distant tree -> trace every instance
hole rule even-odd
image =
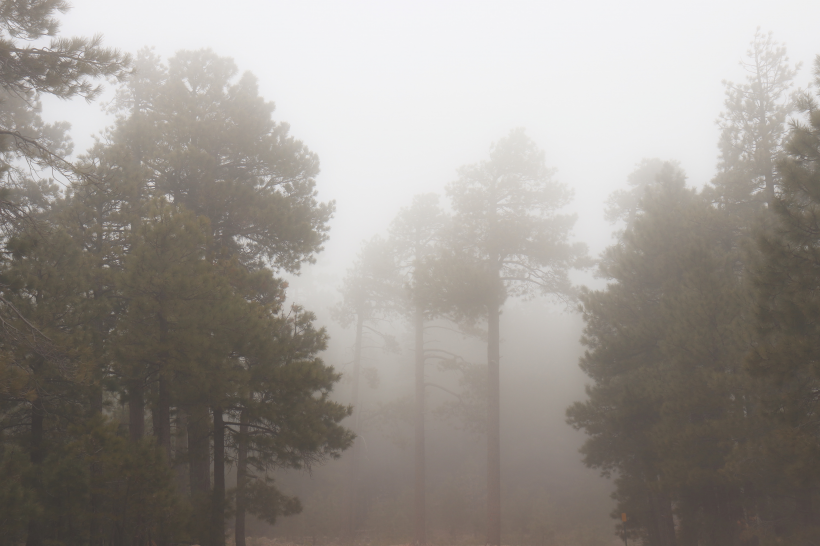
[[[415,196],[410,207],[402,209],[391,224],[388,245],[395,258],[395,267],[405,287],[403,298],[409,303],[404,310],[404,315],[412,321],[414,330],[415,390],[414,422],[415,428],[414,453],[415,470],[414,487],[414,545],[427,544],[426,531],[425,413],[425,366],[428,356],[424,340],[425,321],[430,319],[436,309],[430,284],[429,263],[436,253],[438,240],[441,236],[446,217],[438,205],[438,196],[433,194]]]
[[[500,459],[499,324],[502,305],[509,295],[527,296],[542,293],[564,301],[572,301],[574,294],[568,275],[570,268],[588,265],[585,245],[568,243],[574,217],[557,213],[571,199],[571,191],[553,180],[553,172],[545,166],[544,155],[521,129],[517,129],[491,147],[489,160],[459,169],[459,179],[448,185],[446,192],[452,203],[454,232],[448,258],[450,271],[468,270],[467,276],[459,275],[471,288],[463,289],[464,283],[443,281],[452,286],[444,290],[465,309],[487,316],[488,354],[488,415],[487,419],[488,463],[487,544],[501,545],[500,514]],[[469,293],[476,297],[466,299],[458,295]]]
[[[274,104],[259,97],[257,79],[249,71],[237,77],[238,70],[233,60],[219,56],[208,50],[178,52],[165,66],[149,51],[142,51],[136,62],[143,75],[131,80],[120,94],[118,103],[124,116],[111,134],[111,138],[128,146],[131,154],[118,160],[122,169],[138,164],[145,169],[141,195],[165,196],[169,201],[209,220],[216,255],[236,256],[244,266],[251,268],[269,265],[275,270],[298,271],[302,263],[311,262],[327,237],[328,223],[334,204],[316,201],[315,178],[319,171],[318,158],[301,142],[290,136],[288,124],[273,121]]]
[[[396,343],[393,339],[383,334],[381,326],[384,321],[396,313],[397,296],[400,290],[397,274],[393,257],[385,241],[379,237],[375,237],[369,241],[365,242],[353,265],[347,272],[341,288],[342,300],[332,311],[335,320],[344,327],[355,325],[353,356],[351,379],[352,432],[357,435],[361,433],[361,407],[359,394],[362,372],[365,331],[382,339],[388,346]],[[350,456],[350,470],[348,478],[348,497],[346,524],[346,531],[350,536],[356,531],[358,515],[358,492],[359,442],[354,440]]]
[[[658,177],[664,170],[671,168],[682,173],[682,169],[677,161],[666,161],[656,158],[645,158],[637,165],[635,169],[627,178],[628,190],[617,190],[608,197],[605,212],[605,219],[611,223],[622,222],[627,225],[633,224],[641,210],[641,201],[646,195],[647,189],[655,185]]]
[[[721,132],[719,143],[719,171],[713,182],[721,203],[733,209],[759,209],[762,203],[772,206],[780,179],[775,165],[782,155],[784,139],[787,134],[787,120],[795,110],[795,102],[790,90],[799,66],[790,65],[785,47],[774,41],[771,33],[763,35],[758,28],[747,52],[747,58],[740,63],[747,73],[746,82],[742,84],[724,82],[726,96],[724,104],[726,109],[720,114],[718,122]]]

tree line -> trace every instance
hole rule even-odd
[[[588,399],[567,409],[568,422],[589,436],[582,450],[585,463],[614,478],[618,534],[649,545],[812,544],[820,537],[818,525],[817,358],[818,299],[817,294],[820,122],[817,99],[808,92],[791,92],[797,68],[790,64],[784,47],[758,31],[744,63],[748,79],[742,84],[726,83],[725,111],[718,120],[720,129],[718,174],[700,191],[690,189],[679,163],[646,159],[629,178],[630,188],[612,195],[607,215],[621,226],[616,242],[603,253],[598,272],[608,283],[603,290],[582,290],[580,307],[585,319],[583,369],[593,382],[587,388]],[[815,64],[815,85],[820,83],[820,57]]]
[[[233,513],[236,544],[243,545],[246,513],[271,522],[300,510],[300,501],[277,490],[271,475],[274,468],[307,468],[338,455],[352,442],[352,434],[340,424],[351,409],[329,398],[340,375],[318,356],[328,341],[309,310],[284,304],[287,285],[277,274],[296,271],[322,248],[334,204],[317,202],[315,184],[319,159],[281,123],[273,121],[273,105],[260,97],[254,75],[239,74],[234,63],[207,50],[179,53],[165,63],[148,49],[133,57],[102,47],[99,40],[57,38],[57,15],[68,8],[63,0],[11,0],[0,3],[2,107],[0,153],[3,254],[0,272],[0,476],[0,540],[5,544],[225,544],[226,517]],[[100,91],[93,81],[106,75],[121,80],[112,107],[116,122],[76,164],[65,159],[71,148],[64,124],[45,124],[40,116],[40,96],[95,98]],[[237,483],[229,496],[225,476],[227,464],[236,465]],[[56,171],[69,181],[63,188],[47,174]],[[50,38],[50,47],[36,47],[32,41]]]
[[[236,546],[244,546],[247,514],[269,521],[300,511],[300,501],[278,490],[272,478],[276,468],[308,468],[351,448],[348,533],[358,528],[354,482],[359,470],[358,399],[364,332],[399,317],[411,327],[414,340],[414,542],[426,544],[425,417],[430,363],[468,372],[459,356],[430,346],[426,333],[432,321],[447,320],[487,343],[482,381],[464,381],[458,410],[487,436],[487,544],[501,545],[500,324],[507,299],[543,295],[580,309],[586,322],[582,367],[592,380],[587,399],[567,409],[568,423],[590,436],[582,451],[585,463],[615,479],[619,535],[648,544],[760,544],[820,538],[816,524],[817,454],[815,343],[820,134],[817,100],[807,93],[790,93],[796,69],[770,35],[755,35],[743,84],[726,84],[726,110],[720,117],[719,173],[701,192],[688,187],[679,163],[645,159],[629,179],[630,188],[611,195],[607,217],[621,229],[597,265],[608,287],[596,291],[571,285],[570,271],[594,265],[583,244],[570,241],[575,217],[562,212],[573,196],[546,165],[545,153],[519,128],[493,144],[485,161],[463,167],[445,191],[450,207],[441,207],[437,195],[420,195],[396,217],[386,237],[368,241],[345,280],[336,320],[355,327],[352,406],[331,398],[340,375],[320,358],[328,337],[311,312],[286,302],[285,272],[296,273],[323,248],[334,205],[317,201],[318,158],[273,117],[274,106],[260,97],[255,77],[209,50],[183,51],[165,61],[146,48],[133,57],[102,46],[99,39],[60,39],[57,15],[69,8],[63,0],[7,0],[0,5],[2,109],[0,123],[0,216],[4,249],[0,268],[0,514],[0,541],[11,544],[226,544],[226,519],[233,514]],[[110,109],[116,120],[95,145],[73,163],[66,124],[45,124],[40,116],[40,96],[96,98],[101,76],[120,80]],[[236,468],[236,488],[226,488],[227,466]],[[51,36],[49,48],[31,45]]]
[[[492,146],[489,160],[460,168],[458,179],[445,188],[450,210],[439,208],[437,195],[420,196],[397,216],[384,239],[377,237],[365,245],[343,288],[346,323],[356,324],[353,382],[358,383],[363,328],[401,315],[415,333],[415,450],[414,541],[425,543],[425,389],[436,386],[425,380],[425,366],[443,359],[425,343],[425,324],[444,317],[487,342],[486,379],[473,391],[453,394],[479,400],[466,419],[477,419],[487,439],[487,544],[500,544],[499,318],[508,297],[544,294],[578,307],[586,323],[582,343],[588,348],[580,364],[591,380],[587,400],[567,408],[567,422],[589,436],[581,451],[585,464],[614,479],[616,532],[622,539],[662,546],[681,544],[760,544],[819,539],[817,520],[816,368],[813,363],[818,309],[816,302],[820,137],[817,99],[809,92],[791,89],[799,67],[790,64],[784,47],[758,30],[743,65],[748,79],[741,84],[726,83],[725,109],[717,121],[720,129],[718,174],[700,191],[687,187],[685,173],[678,162],[644,159],[628,179],[628,188],[611,194],[605,216],[618,228],[616,241],[599,259],[596,273],[608,283],[600,290],[572,287],[567,272],[591,265],[583,245],[569,243],[573,218],[560,212],[572,194],[554,181],[540,150],[518,129]],[[816,65],[816,85],[820,85],[820,59]],[[351,482],[356,476],[355,447]]]

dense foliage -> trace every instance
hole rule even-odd
[[[817,502],[817,348],[817,254],[820,232],[817,222],[820,125],[816,101],[808,94],[787,95],[796,70],[789,65],[784,49],[767,36],[756,34],[750,52],[748,81],[741,85],[727,84],[726,112],[721,117],[720,163],[717,178],[700,193],[685,187],[683,174],[676,164],[645,160],[633,176],[633,190],[612,197],[611,219],[625,221],[617,242],[605,252],[598,273],[610,282],[604,290],[584,290],[581,307],[586,323],[582,367],[592,380],[587,399],[568,408],[568,422],[590,436],[582,449],[585,463],[615,478],[619,534],[653,545],[814,543],[820,536]],[[815,71],[820,83],[820,58]]]
[[[790,65],[784,47],[758,32],[751,45],[744,84],[726,83],[725,111],[719,116],[718,175],[700,191],[691,188],[679,163],[646,158],[610,198],[605,217],[618,227],[615,243],[603,253],[596,272],[608,285],[596,291],[571,285],[571,270],[591,265],[584,244],[571,242],[575,217],[563,212],[573,193],[555,179],[542,150],[519,128],[494,143],[485,161],[463,167],[446,189],[447,207],[433,194],[419,196],[395,218],[386,237],[371,239],[348,271],[334,319],[354,328],[349,406],[332,397],[341,375],[321,359],[329,338],[312,313],[288,300],[283,273],[297,273],[323,249],[335,205],[317,199],[318,157],[274,118],[274,105],[260,96],[256,78],[210,50],[182,51],[166,61],[147,49],[133,57],[102,46],[99,38],[58,38],[58,15],[69,8],[64,0],[0,0],[0,479],[0,545],[224,546],[231,519],[237,546],[245,546],[248,527],[302,511],[302,499],[273,483],[277,469],[309,470],[351,448],[337,500],[338,522],[312,520],[315,528],[355,541],[362,526],[400,527],[420,545],[429,542],[431,520],[448,528],[452,541],[466,526],[495,546],[515,527],[522,542],[554,543],[557,512],[539,480],[513,467],[511,474],[531,483],[515,492],[502,481],[502,410],[523,402],[502,400],[501,317],[511,298],[544,296],[579,308],[585,322],[581,367],[591,381],[586,398],[566,409],[567,423],[587,434],[582,461],[613,480],[617,535],[648,546],[814,544],[820,541],[820,424],[816,410],[820,388],[820,299],[820,104],[811,94],[790,94],[797,67]],[[364,431],[375,422],[390,428],[403,419],[413,431],[413,486],[395,506],[362,488],[367,450]],[[96,99],[105,77],[117,82],[113,124],[77,163],[67,159],[72,150],[67,124],[43,122],[41,97]],[[376,348],[396,352],[401,344],[390,323],[408,325],[405,344],[412,347],[412,389],[408,399],[388,402],[365,415],[359,384],[378,384],[378,373],[364,362]],[[430,484],[430,414],[456,421],[464,434],[486,436],[487,454],[462,456],[470,481]],[[460,352],[467,336],[480,341],[482,356],[469,362]]]
[[[281,124],[272,121],[273,106],[259,97],[253,75],[238,76],[234,63],[209,51],[181,52],[165,65],[147,50],[136,58],[137,75],[125,79],[117,95],[118,120],[78,165],[63,158],[70,149],[63,125],[46,126],[39,117],[39,95],[96,97],[93,79],[108,75],[124,76],[131,58],[100,47],[98,40],[56,38],[48,49],[21,47],[16,42],[57,33],[55,13],[68,8],[62,1],[12,1],[0,3],[3,65],[2,84],[3,261],[0,267],[3,337],[0,354],[0,506],[3,543],[14,544],[225,544],[226,515],[235,501],[237,543],[243,543],[245,512],[270,522],[300,510],[299,500],[281,494],[272,482],[275,468],[305,468],[341,454],[353,436],[339,424],[350,410],[328,398],[340,375],[318,357],[328,338],[309,311],[284,304],[287,284],[275,275],[279,270],[296,271],[322,247],[333,206],[316,201],[314,185],[319,160]],[[45,166],[69,175],[70,185],[62,192],[38,171]],[[235,461],[238,485],[229,497],[224,469]]]

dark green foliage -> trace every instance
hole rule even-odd
[[[272,525],[275,524],[278,517],[296,514],[301,512],[302,508],[298,498],[285,496],[269,482],[257,480],[248,485],[245,493],[249,511],[264,521]]]
[[[102,48],[100,36],[91,39],[77,38],[55,38],[60,25],[55,15],[68,10],[70,5],[63,0],[5,0],[0,7],[0,63],[4,67],[0,77],[0,86],[9,93],[24,96],[34,93],[46,93],[66,98],[78,95],[92,101],[100,92],[100,87],[94,85],[93,80],[108,76],[124,77],[130,58],[115,50]],[[32,41],[43,37],[53,37],[48,47],[32,47],[19,41]]]
[[[726,111],[720,116],[719,173],[700,195],[685,189],[678,168],[668,165],[659,171],[656,160],[644,161],[630,179],[633,190],[616,193],[610,200],[609,220],[624,220],[627,225],[618,242],[605,253],[600,273],[611,281],[606,290],[582,294],[588,351],[580,364],[595,382],[588,390],[589,400],[568,409],[568,421],[591,436],[583,448],[586,463],[616,477],[618,508],[612,516],[628,513],[627,532],[649,544],[754,544],[785,539],[815,541],[813,497],[817,482],[814,419],[816,379],[810,363],[815,360],[814,304],[816,232],[812,178],[817,171],[818,143],[813,101],[803,100],[810,124],[796,124],[789,135],[785,125],[796,104],[788,92],[797,69],[789,65],[784,48],[758,31],[743,66],[749,74],[745,85],[726,84]],[[659,173],[655,184],[645,182],[653,169]]]
[[[0,522],[0,544],[7,545],[16,545],[25,540],[27,526],[30,519],[41,516],[42,508],[38,505],[34,490],[29,485],[29,476],[31,472],[31,467],[27,455],[21,450],[5,444],[0,463],[0,474],[3,478],[0,482],[0,508],[4,516]]]
[[[599,272],[611,282],[605,291],[583,291],[582,308],[587,325],[583,341],[589,348],[580,365],[595,382],[588,390],[590,401],[573,405],[568,411],[568,421],[591,436],[582,450],[586,464],[617,476],[617,514],[628,513],[630,532],[651,544],[673,544],[677,538],[683,544],[726,544],[735,539],[736,519],[743,515],[739,485],[723,468],[735,444],[731,438],[747,411],[743,404],[748,389],[740,375],[744,351],[743,288],[734,270],[733,240],[723,234],[720,215],[700,196],[684,187],[684,178],[677,166],[666,164],[646,191],[618,243],[606,251]],[[677,526],[672,519],[673,509],[678,518]]]
[[[65,137],[66,123],[44,124],[39,115],[41,94],[47,94],[66,99],[79,95],[90,101],[99,95],[102,88],[93,81],[105,77],[124,78],[130,66],[130,57],[115,50],[101,47],[101,38],[56,38],[59,25],[56,15],[68,10],[69,4],[62,0],[5,0],[0,5],[0,113],[0,175],[4,178],[0,193],[0,212],[5,223],[26,215],[17,203],[10,201],[8,191],[17,182],[8,175],[13,173],[18,178],[25,178],[24,171],[15,170],[15,160],[19,158],[35,168],[51,168],[70,177],[87,175],[64,158],[72,150]],[[48,47],[33,47],[27,43],[44,37],[53,37]]]
[[[119,103],[123,117],[111,135],[114,144],[127,147],[128,153],[112,157],[108,168],[123,171],[139,165],[141,193],[167,197],[169,201],[209,220],[212,238],[217,250],[238,258],[245,264],[260,265],[264,259],[277,268],[298,272],[301,263],[310,261],[327,236],[327,223],[333,211],[333,203],[319,204],[315,198],[315,177],[319,171],[318,158],[299,141],[289,135],[289,125],[273,121],[274,105],[259,96],[256,78],[248,72],[237,77],[238,69],[231,59],[220,57],[208,50],[178,52],[164,67],[150,52],[142,51],[137,61],[138,74],[121,93]]]
[[[272,121],[273,105],[258,96],[255,80],[249,73],[237,78],[234,62],[207,51],[179,53],[166,67],[147,51],[137,60],[141,71],[118,92],[118,121],[85,160],[83,175],[94,184],[75,184],[62,194],[46,182],[32,183],[15,163],[21,155],[31,165],[80,172],[61,158],[70,150],[62,125],[48,126],[39,118],[38,92],[93,98],[97,92],[90,80],[101,75],[123,75],[129,58],[100,48],[98,40],[55,41],[49,50],[17,48],[16,41],[56,33],[55,13],[66,9],[64,2],[6,2],[0,6],[0,21],[6,25],[5,55],[2,159],[5,254],[0,272],[4,336],[0,349],[0,463],[3,473],[0,501],[11,519],[3,523],[4,541],[40,546],[47,543],[148,545],[177,543],[224,544],[225,515],[231,512],[224,474],[234,452],[244,461],[244,479],[235,496],[247,510],[270,520],[299,511],[299,501],[277,491],[268,474],[279,467],[304,468],[336,456],[351,443],[351,434],[338,424],[350,411],[329,399],[339,375],[316,356],[326,346],[326,333],[313,325],[315,317],[297,306],[284,310],[286,283],[273,275],[279,268],[294,272],[322,247],[333,206],[316,202],[314,177],[318,172],[318,158],[288,134],[288,125]],[[182,472],[190,474],[190,484],[181,484]]]
[[[816,396],[820,371],[817,366],[818,352],[816,341],[820,324],[820,303],[817,299],[820,229],[817,217],[820,206],[820,112],[814,99],[806,97],[801,105],[807,122],[795,124],[786,148],[787,155],[778,165],[781,184],[770,221],[758,230],[757,245],[760,254],[754,264],[754,282],[758,304],[756,308],[757,337],[749,359],[749,371],[763,379],[769,387],[762,398],[764,413],[772,419],[772,427],[758,434],[752,447],[756,452],[755,468],[770,471],[774,468],[778,471],[769,480],[775,493],[795,499],[782,507],[782,515],[791,526],[817,536],[816,511],[813,500],[820,480],[820,471],[816,463],[820,454],[820,445],[817,441]],[[816,76],[820,82],[820,58],[816,63]]]

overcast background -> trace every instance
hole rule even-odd
[[[262,95],[277,104],[276,120],[289,122],[293,134],[319,155],[323,170],[317,181],[320,201],[337,201],[329,243],[290,296],[318,313],[320,323],[332,327],[328,361],[343,370],[349,334],[332,325],[326,311],[362,240],[381,232],[415,193],[439,192],[456,177],[457,167],[486,159],[490,144],[516,127],[525,127],[531,138],[546,151],[547,163],[558,171],[555,178],[575,189],[576,239],[586,242],[595,256],[611,241],[612,228],[601,218],[606,197],[621,186],[642,157],[679,160],[693,186],[700,187],[714,176],[717,159],[717,117],[724,105],[723,80],[743,82],[745,75],[740,65],[757,26],[787,46],[792,62],[803,62],[797,85],[809,84],[814,56],[820,52],[820,1],[645,2],[527,2],[315,1],[73,0],[73,8],[63,19],[61,36],[104,34],[106,45],[132,52],[149,45],[166,59],[180,49],[210,48],[258,76]],[[579,433],[556,443],[555,429],[565,430],[563,408],[582,397],[584,377],[577,367],[581,321],[579,316],[509,301],[502,326],[503,388],[527,385],[541,395],[518,394],[541,403],[527,434],[532,444],[505,429],[505,441],[563,463],[555,483],[595,480],[595,471],[583,469],[576,451],[584,437]],[[44,118],[71,121],[77,154],[85,150],[109,121],[101,111],[101,103],[65,102],[46,97]],[[507,407],[517,397],[501,392],[508,418],[518,415]],[[606,484],[588,494],[606,500]],[[513,465],[517,459],[507,450],[504,464]],[[610,526],[604,505],[598,518]]]
[[[62,36],[104,34],[106,45],[132,52],[151,45],[166,59],[179,49],[210,48],[258,76],[263,96],[277,104],[276,119],[290,123],[292,132],[320,156],[319,198],[338,203],[330,239],[318,268],[343,272],[361,241],[384,229],[398,210],[416,193],[443,190],[459,166],[484,159],[491,143],[519,125],[546,151],[548,164],[556,168],[558,179],[576,189],[574,209],[580,214],[575,237],[588,243],[595,255],[609,242],[610,227],[602,220],[602,203],[644,156],[680,160],[693,185],[700,186],[715,174],[717,131],[715,120],[723,105],[722,79],[740,81],[745,77],[739,65],[757,26],[787,45],[791,61],[804,63],[797,80],[804,86],[809,81],[813,58],[820,50],[820,1],[666,2],[525,2],[313,1],[73,0],[73,8],[63,19]],[[99,103],[47,101],[45,117],[71,121],[77,152],[83,151],[106,122]]]

